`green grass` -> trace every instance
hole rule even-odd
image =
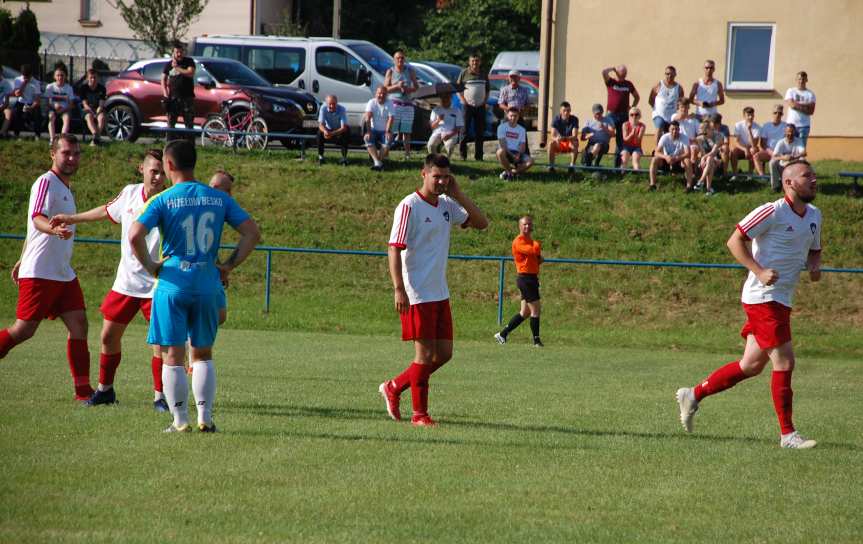
[[[162,435],[167,417],[152,413],[148,353],[141,343],[144,326],[133,325],[126,336],[124,358],[117,377],[119,406],[87,409],[74,406],[64,355],[63,326],[50,322],[1,363],[5,388],[0,430],[0,542],[481,542],[854,542],[863,531],[859,485],[863,478],[863,437],[860,432],[859,391],[863,385],[857,361],[812,357],[800,362],[795,378],[795,421],[801,430],[821,442],[814,451],[779,450],[778,429],[770,400],[768,375],[755,378],[703,403],[692,436],[681,431],[672,394],[679,385],[692,385],[735,354],[573,347],[550,338],[542,351],[527,346],[525,329],[514,332],[510,345],[457,340],[454,361],[432,378],[430,409],[441,425],[431,430],[388,421],[376,385],[405,367],[413,350],[393,337],[265,331],[222,331],[216,346],[219,390],[215,415],[221,434]]]

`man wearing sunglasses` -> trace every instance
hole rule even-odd
[[[718,112],[717,107],[725,103],[725,97],[723,84],[714,78],[715,70],[715,62],[712,60],[706,60],[704,64],[704,76],[697,81],[692,87],[689,98],[696,106],[696,117],[699,121],[703,120],[706,116],[713,115]]]

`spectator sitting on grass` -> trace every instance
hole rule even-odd
[[[602,157],[608,152],[610,140],[615,134],[614,121],[610,118],[603,116],[603,109],[602,105],[597,103],[592,106],[593,119],[586,123],[581,132],[581,141],[588,141],[582,156],[582,163],[586,166],[599,166]]]
[[[319,123],[319,129],[317,137],[318,153],[318,160],[319,164],[323,164],[324,160],[324,147],[326,142],[338,145],[341,149],[342,158],[340,162],[343,166],[348,164],[347,155],[349,139],[349,129],[347,115],[345,107],[339,104],[336,95],[328,95],[325,100],[325,105],[320,109],[318,121]]]
[[[499,146],[496,154],[500,163],[505,170],[499,176],[504,181],[511,180],[516,176],[528,170],[534,163],[527,149],[527,137],[526,130],[518,124],[519,116],[519,110],[514,106],[507,109],[506,122],[500,124],[497,131]]]
[[[642,140],[646,127],[641,121],[641,112],[639,108],[634,107],[629,110],[629,120],[622,125],[623,137],[623,143],[621,157],[621,168],[625,169],[630,158],[633,170],[640,170],[640,159],[643,155],[642,144]]]
[[[776,104],[773,108],[771,122],[765,123],[761,128],[761,135],[765,152],[772,157],[773,151],[777,143],[784,138],[786,124],[782,119],[784,109],[782,104]]]
[[[453,107],[450,94],[442,94],[441,99],[441,105],[433,109],[430,116],[430,126],[432,130],[427,146],[429,154],[437,154],[442,145],[446,153],[446,157],[450,158],[464,131],[464,121],[461,110]]]
[[[555,116],[552,125],[552,139],[548,149],[548,157],[549,163],[548,170],[552,173],[555,169],[555,159],[557,154],[571,153],[569,168],[571,172],[576,162],[578,151],[578,133],[579,123],[578,118],[571,114],[571,105],[565,101],[561,103],[559,115]]]
[[[770,162],[771,182],[771,187],[777,192],[782,190],[781,181],[782,175],[782,171],[790,162],[805,158],[807,154],[804,142],[796,137],[797,132],[796,127],[792,124],[786,124],[784,138],[777,143],[773,150],[772,158]]]
[[[365,109],[363,125],[366,129],[364,139],[368,152],[373,161],[372,170],[377,171],[383,170],[383,161],[388,155],[390,145],[392,141],[392,127],[394,120],[394,111],[391,104],[387,99],[387,91],[385,86],[381,85],[376,90],[375,97],[368,102]]]
[[[700,131],[697,137],[696,142],[699,148],[699,167],[702,173],[695,187],[697,191],[706,185],[706,196],[712,196],[714,192],[712,185],[714,174],[717,168],[721,163],[721,159],[720,150],[722,138],[714,129],[712,121],[708,120],[703,120],[700,126]]]
[[[769,160],[770,156],[764,151],[761,145],[761,127],[754,120],[754,107],[748,106],[743,109],[744,119],[736,123],[734,131],[735,142],[730,155],[733,173],[738,174],[738,160],[747,159],[749,163],[749,174],[754,169],[758,175],[764,175],[763,163]]]
[[[662,167],[667,167],[671,173],[685,172],[686,178],[686,188],[687,192],[691,190],[693,183],[693,175],[692,166],[689,156],[688,143],[681,134],[678,121],[671,121],[669,128],[669,132],[661,137],[650,166],[649,177],[650,181],[649,190],[655,191],[657,187],[656,178],[657,170]]]

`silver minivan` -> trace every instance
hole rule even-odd
[[[229,58],[240,61],[256,71],[275,85],[294,86],[313,94],[320,103],[330,94],[336,95],[348,113],[349,123],[353,130],[359,130],[366,105],[373,97],[375,88],[383,82],[385,72],[394,65],[392,57],[381,48],[369,41],[325,38],[307,38],[264,36],[204,35],[193,40],[189,48],[193,56]]]

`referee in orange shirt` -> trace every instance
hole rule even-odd
[[[533,347],[544,347],[540,337],[540,311],[541,305],[538,276],[539,266],[543,261],[540,242],[532,238],[533,226],[533,218],[528,215],[519,218],[519,235],[512,241],[512,251],[517,271],[517,285],[521,293],[521,307],[519,312],[514,315],[504,329],[493,336],[499,344],[506,344],[509,333],[518,327],[525,319],[530,318],[530,326],[533,336]]]

